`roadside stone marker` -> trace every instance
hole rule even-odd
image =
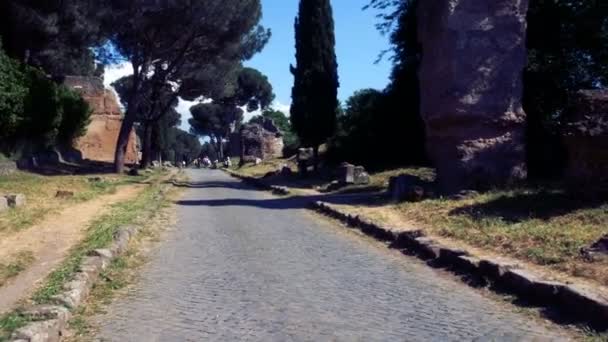
[[[11,195],[6,195],[4,196],[8,203],[9,207],[10,207],[14,208],[24,206],[26,203],[26,199],[25,195],[21,194],[9,194]]]

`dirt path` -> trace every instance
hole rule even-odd
[[[119,187],[115,193],[99,197],[93,200],[66,208],[57,214],[48,217],[41,222],[25,230],[9,236],[0,240],[0,260],[6,260],[20,252],[30,251],[36,260],[24,271],[0,288],[0,314],[11,310],[21,300],[27,297],[61,262],[67,255],[69,250],[84,237],[85,230],[90,222],[109,210],[109,206],[135,197],[140,191],[144,189],[144,185],[131,185]]]

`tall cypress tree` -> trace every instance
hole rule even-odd
[[[313,147],[315,152],[315,168],[318,162],[318,149],[336,130],[338,101],[337,96],[337,90],[339,86],[335,48],[334,25],[330,0],[300,0],[298,16],[295,21],[296,61],[296,66],[291,66],[291,71],[294,76],[294,85],[292,91],[291,122],[303,145]]]

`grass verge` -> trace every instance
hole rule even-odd
[[[28,202],[25,206],[0,213],[0,233],[15,231],[27,228],[40,221],[48,214],[69,205],[90,200],[100,195],[113,193],[117,186],[142,180],[144,177],[131,177],[115,175],[96,178],[89,176],[44,176],[20,171],[10,175],[0,177],[0,194],[22,193],[26,196]],[[58,190],[66,190],[74,192],[74,197],[66,199],[60,199],[55,197]]]
[[[83,258],[93,250],[106,247],[112,242],[114,234],[120,226],[136,223],[149,217],[165,204],[161,199],[161,183],[157,180],[150,185],[133,200],[113,205],[111,211],[92,222],[88,228],[84,240],[71,250],[70,254],[66,259],[46,280],[43,286],[36,291],[32,297],[32,302],[39,304],[50,303],[52,297],[61,291],[64,284],[70,281],[76,273]],[[31,319],[22,315],[18,310],[0,317],[0,342],[8,339],[13,331],[27,324]]]
[[[19,253],[14,256],[10,257],[8,263],[4,263],[0,262],[0,286],[2,286],[10,279],[15,277],[33,263],[34,259],[33,253],[30,251],[24,251]]]

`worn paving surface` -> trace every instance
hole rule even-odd
[[[106,341],[539,341],[566,339],[555,330],[544,327],[456,281],[418,262],[335,226],[331,223],[316,219],[301,206],[301,201],[276,198],[245,186],[219,171],[190,171],[191,185],[178,205],[178,226],[143,270],[141,280],[128,294],[111,305],[105,315],[97,318],[101,328],[99,339]]]

